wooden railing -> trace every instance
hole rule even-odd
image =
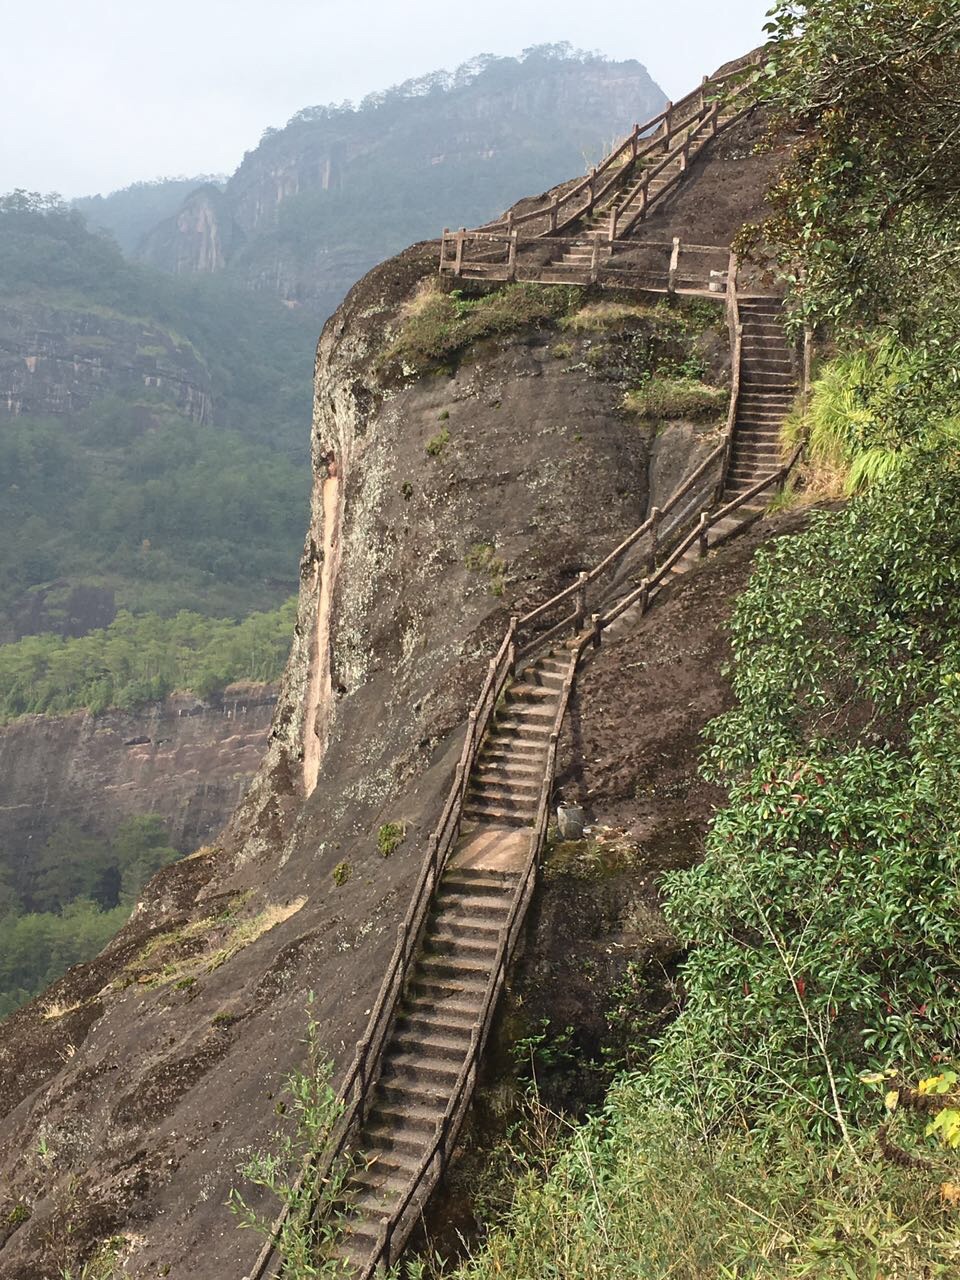
[[[507,929],[502,935],[487,984],[466,1057],[452,1089],[445,1111],[438,1121],[433,1140],[408,1184],[405,1194],[382,1228],[375,1251],[355,1276],[355,1280],[371,1280],[379,1267],[388,1268],[396,1263],[425,1202],[451,1157],[462,1122],[474,1091],[481,1058],[492,1025],[496,1007],[536,885],[537,873],[549,823],[550,804],[558,740],[568,704],[578,661],[591,635],[586,634],[571,655],[570,664],[562,686],[550,737],[536,819],[531,833],[526,860],[510,904]]]
[[[670,143],[679,133],[717,117],[720,96],[727,81],[738,81],[726,101],[732,101],[750,87],[749,81],[744,82],[744,66],[734,71],[705,78],[699,87],[676,102],[668,102],[664,109],[642,124],[636,124],[631,132],[604,159],[572,187],[545,204],[515,216],[511,211],[502,219],[485,225],[484,230],[509,232],[540,219],[545,219],[545,227],[535,234],[542,236],[553,235],[589,213],[623,182],[626,170],[638,159],[662,149],[670,151]],[[598,180],[609,173],[607,181],[598,186]],[[759,62],[761,55],[758,50],[751,62]],[[672,154],[672,159],[681,151],[679,146]]]
[[[732,459],[734,432],[739,406],[742,363],[742,350],[743,328],[740,317],[738,285],[738,256],[731,251],[726,276],[726,310],[731,358],[731,390],[726,431],[727,448],[723,461],[718,496],[723,493]]]
[[[646,577],[637,588],[627,594],[594,620],[594,630],[598,638],[603,630],[630,608],[638,605],[642,614],[648,607],[653,593],[674,566],[695,543],[699,543],[700,557],[706,556],[709,545],[709,530],[768,489],[778,487],[784,483],[798,460],[804,446],[802,442],[797,445],[787,462],[775,471],[763,477],[747,490],[723,506],[713,511],[702,511],[691,530],[677,543],[669,555],[650,576]]]
[[[704,292],[727,265],[730,250],[724,246],[692,244],[677,237],[670,241],[592,240],[590,261],[582,263],[542,262],[526,260],[520,251],[525,247],[515,233],[458,231],[444,234],[441,243],[440,273],[464,278],[497,281],[542,281],[547,277],[553,283],[604,284],[630,286],[665,293]],[[549,241],[558,250],[585,246],[581,237],[562,237]]]

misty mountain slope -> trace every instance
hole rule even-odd
[[[438,72],[368,97],[357,107],[314,107],[298,112],[282,130],[269,129],[222,189],[208,184],[190,194],[178,212],[145,236],[139,252],[145,262],[177,274],[224,272],[246,287],[272,293],[326,316],[363,272],[409,243],[436,236],[444,225],[475,225],[491,218],[523,194],[550,187],[598,160],[613,140],[662,107],[665,96],[640,63],[571,52],[567,46],[541,46],[517,58],[478,57],[452,73]]]
[[[191,177],[163,178],[137,182],[108,194],[99,194],[76,198],[70,201],[71,206],[82,213],[92,228],[108,231],[125,253],[132,254],[144,236],[160,222],[174,215],[186,197],[200,186],[209,183],[221,183],[226,179],[209,175],[198,175]]]

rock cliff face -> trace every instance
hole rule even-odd
[[[649,332],[526,326],[473,345],[452,363],[420,375],[400,373],[383,358],[390,341],[415,308],[418,287],[436,274],[436,247],[418,246],[379,267],[354,288],[323,330],[316,367],[312,512],[301,567],[300,614],[263,765],[221,844],[159,873],[127,927],[94,963],[79,967],[0,1027],[0,1268],[6,1280],[30,1280],[79,1265],[107,1235],[124,1235],[121,1275],[219,1280],[247,1272],[259,1243],[233,1222],[224,1204],[249,1152],[271,1148],[276,1094],[286,1073],[301,1063],[307,991],[324,1046],[341,1071],[365,1023],[461,747],[464,721],[509,616],[558,589],[612,548],[713,444],[716,426],[638,420],[623,411],[624,376],[650,357]],[[655,872],[694,856],[707,801],[693,779],[700,727],[729,697],[719,668],[726,648],[717,630],[750,558],[733,545],[653,607],[643,626],[666,626],[666,641],[633,635],[587,672],[563,766],[585,778],[601,820],[633,825],[644,849],[627,902],[635,923],[611,921],[610,936],[642,953],[641,914],[655,910]],[[690,347],[719,376],[725,356],[719,310],[683,324]],[[377,853],[377,828],[387,821],[406,823],[406,839],[386,860]],[[553,888],[534,917],[533,948],[557,913]],[[494,582],[470,554],[481,543],[505,564]],[[580,984],[569,1004],[586,1007],[595,997]],[[687,791],[695,798],[695,823],[683,811]],[[653,814],[659,794],[674,806]]]
[[[534,50],[523,59],[481,59],[451,78],[441,73],[364,100],[359,109],[307,109],[281,130],[269,130],[257,148],[248,154],[223,190],[207,186],[192,194],[176,216],[166,220],[144,238],[139,253],[145,261],[174,273],[227,271],[247,287],[267,291],[326,316],[360,274],[407,243],[440,232],[440,223],[474,225],[496,215],[524,189],[549,186],[601,155],[612,139],[661,108],[665,96],[638,62],[566,57]]]
[[[158,325],[99,308],[62,302],[4,298],[0,303],[0,415],[70,415],[109,395],[134,398],[155,395],[195,421],[206,422],[210,414],[210,379],[206,368],[190,343]]]
[[[238,804],[263,755],[277,698],[273,686],[230,687],[221,702],[213,706],[188,696],[176,696],[138,713],[110,712],[96,717],[80,712],[67,716],[29,716],[0,728],[0,776],[3,780],[3,804],[0,808],[0,842],[8,868],[28,859],[58,827],[70,823],[88,834],[110,837],[123,819],[152,812],[161,817],[175,847],[189,852],[216,835]]]

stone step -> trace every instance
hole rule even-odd
[[[450,954],[455,952],[488,959],[496,953],[499,941],[499,933],[492,932],[484,936],[463,937],[452,926],[434,929],[426,935],[425,946],[435,954]]]
[[[541,771],[520,768],[508,760],[495,767],[478,764],[475,773],[476,782],[490,786],[500,786],[508,783],[511,790],[522,793],[528,792],[532,795],[538,795],[541,788]]]
[[[549,686],[523,680],[511,685],[508,692],[508,701],[514,699],[521,701],[532,701],[555,700],[559,690],[559,686]]]
[[[456,1079],[462,1064],[462,1057],[458,1060],[452,1060],[447,1057],[435,1057],[422,1052],[405,1050],[401,1045],[390,1049],[383,1059],[381,1069],[381,1080],[388,1085],[398,1079],[442,1087],[451,1086]]]
[[[398,1160],[402,1159],[407,1166],[418,1164],[427,1142],[426,1133],[407,1129],[397,1125],[382,1123],[372,1125],[369,1120],[363,1131],[359,1145],[365,1150],[374,1150]]]
[[[491,733],[486,739],[479,756],[484,763],[496,763],[502,760],[515,764],[518,768],[528,765],[531,771],[542,773],[543,763],[547,747],[539,742],[527,742],[512,735],[499,737]]]
[[[434,1135],[437,1121],[445,1108],[445,1101],[432,1100],[427,1104],[394,1096],[390,1098],[376,1098],[374,1106],[368,1118],[367,1124],[372,1129],[389,1131],[393,1140],[411,1144],[416,1141],[418,1134],[420,1142],[426,1142]]]
[[[438,1002],[431,997],[407,995],[398,1018],[418,1023],[427,1021],[438,1028],[449,1028],[451,1033],[471,1030],[475,1022],[477,1011],[475,1002],[471,999],[467,1001],[459,1002],[449,999]],[[497,931],[498,937],[500,931],[498,926]]]
[[[511,893],[506,890],[496,895],[492,892],[482,893],[475,891],[465,891],[449,884],[445,878],[440,887],[437,899],[438,907],[444,912],[448,907],[456,911],[466,911],[472,915],[497,916],[507,911]]]
[[[464,805],[463,816],[471,821],[493,823],[512,826],[523,827],[531,825],[530,816],[518,810],[508,808],[501,804],[497,804],[476,799],[471,799]]]
[[[506,709],[496,717],[495,730],[499,733],[507,732],[514,735],[526,738],[538,738],[549,737],[553,722],[554,715],[551,713],[546,716],[535,716],[529,713],[511,709]]]
[[[503,783],[490,783],[479,781],[473,781],[468,790],[468,799],[489,803],[500,804],[520,812],[525,812],[531,809],[535,810],[539,799],[540,789],[530,790],[515,789]]]

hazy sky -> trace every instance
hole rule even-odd
[[[442,67],[450,68],[482,52],[512,55],[533,44],[564,41],[617,58],[637,57],[671,97],[680,97],[708,71],[760,43],[766,0],[649,0],[553,1],[487,0],[464,9],[483,18],[459,22],[453,0],[165,0],[46,0],[41,4],[0,0],[0,19],[6,52],[0,83],[0,192],[20,187],[71,196],[115,189],[141,178],[232,171],[268,125],[280,126],[302,106],[362,98],[366,93]]]

